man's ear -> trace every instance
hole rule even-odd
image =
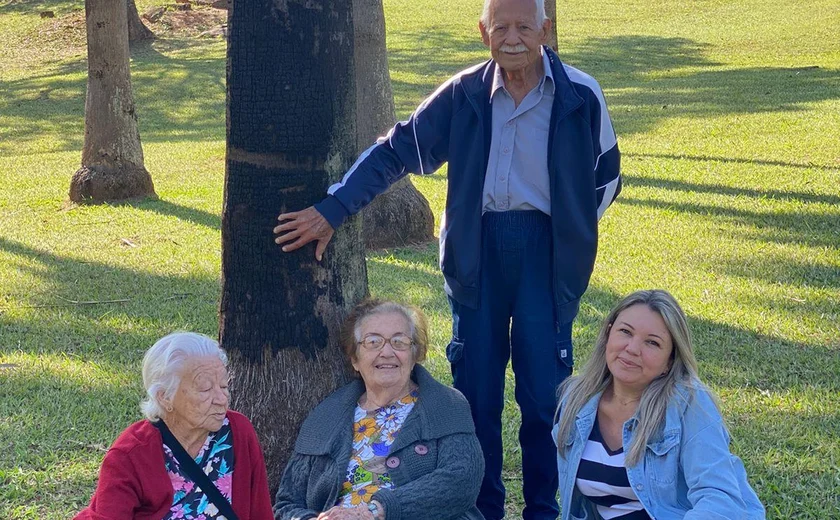
[[[490,46],[490,37],[488,29],[484,25],[482,21],[479,21],[478,25],[482,38],[484,45],[489,48]]]
[[[542,44],[548,44],[548,38],[551,33],[552,22],[550,18],[546,18],[542,25],[542,31],[540,40]]]

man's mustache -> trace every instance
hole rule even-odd
[[[519,53],[527,51],[527,47],[523,44],[519,44],[514,46],[507,45],[503,45],[499,48],[501,52],[510,53]]]

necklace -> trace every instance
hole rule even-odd
[[[625,401],[620,398],[617,397],[616,399],[621,406],[625,406],[630,405],[630,404],[635,402],[639,402],[641,398],[630,399],[630,400]]]
[[[380,405],[365,392],[359,400],[359,406],[367,411],[370,411],[384,408],[404,398],[416,389],[416,385],[411,381],[409,382],[398,397]],[[370,407],[371,403],[374,407]]]

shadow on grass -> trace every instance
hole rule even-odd
[[[743,458],[751,480],[765,504],[781,518],[789,517],[797,509],[786,501],[779,502],[779,495],[795,499],[795,503],[839,503],[831,489],[837,472],[837,464],[830,462],[839,448],[830,432],[834,431],[840,418],[833,404],[827,403],[824,409],[812,408],[821,397],[835,395],[840,391],[840,381],[836,376],[840,368],[840,349],[792,341],[757,333],[747,329],[690,316],[689,320],[702,379],[725,394],[725,419],[733,435],[735,452]],[[405,295],[402,289],[413,284],[430,285],[436,288],[431,296],[413,301],[429,313],[449,316],[441,289],[442,277],[437,270],[437,246],[431,245],[422,251],[397,250],[369,256],[369,273],[376,281],[379,293]],[[621,296],[609,288],[592,285],[585,295],[574,331],[577,371],[584,364],[590,353],[603,319]],[[502,426],[505,452],[504,473],[509,488],[508,507],[515,516],[521,509],[521,454],[516,441],[520,418],[513,394],[514,380],[512,372],[508,369]],[[793,410],[780,420],[781,409],[765,403],[772,401],[771,395],[779,395]],[[444,381],[450,381],[445,362],[435,365],[435,376]],[[826,301],[808,311],[813,318],[831,308],[831,302]],[[768,302],[752,300],[739,305],[763,305]]]
[[[816,388],[834,391],[840,390],[840,380],[834,375],[840,372],[840,350],[827,349],[823,346],[795,342],[756,333],[750,330],[689,316],[690,325],[695,337],[696,353],[701,365],[701,375],[716,385],[728,387],[759,386],[763,389],[780,390],[795,388]],[[414,284],[432,289],[431,294],[413,302],[428,312],[443,313],[448,317],[449,311],[442,293],[443,280],[437,266],[437,244],[432,244],[422,250],[402,250],[368,255],[370,277],[376,279],[377,292],[402,295]],[[591,286],[583,298],[580,312],[575,323],[575,358],[579,368],[584,361],[593,344],[602,321],[614,304],[623,296],[604,288]],[[776,266],[789,283],[797,284],[807,280],[820,280],[825,276],[823,283],[837,287],[837,272],[828,267],[816,273],[809,267],[782,262]],[[830,312],[832,301],[817,302],[804,313],[800,305],[798,313],[816,316]],[[752,300],[741,305],[762,305],[767,302]],[[791,301],[792,311],[799,302]],[[781,306],[785,302],[770,302]]]
[[[650,131],[666,119],[683,117],[706,118],[724,115],[805,110],[810,103],[840,98],[840,70],[813,68],[746,67],[733,69],[708,59],[705,55],[708,45],[684,38],[637,35],[590,38],[579,45],[561,49],[560,56],[563,61],[593,75],[605,90],[617,132],[623,135]],[[443,28],[436,32],[399,33],[403,37],[418,43],[411,48],[390,50],[389,61],[392,72],[417,75],[418,80],[393,82],[400,115],[409,112],[447,77],[474,64],[489,58],[489,53],[479,41],[454,35]]]
[[[53,11],[57,16],[81,9],[84,7],[78,0],[0,0],[0,15],[7,14],[31,14],[37,16],[44,11]]]
[[[790,201],[805,204],[825,204],[840,208],[840,196],[815,193],[776,190],[771,188],[754,189],[750,188],[739,188],[722,185],[708,184],[679,180],[657,178],[633,174],[627,176],[627,185],[632,186],[658,188],[689,193],[724,195],[735,197],[747,197],[762,200],[766,199]],[[709,162],[715,159],[708,159]]]
[[[730,261],[713,268],[713,270],[721,270],[729,274],[754,279],[759,279],[771,284],[786,285],[799,288],[834,289],[840,289],[840,265],[835,265],[784,258],[761,256],[746,258],[734,258]],[[799,302],[791,301],[796,304],[791,310],[798,309],[798,314],[804,314],[803,310],[813,305],[807,305],[805,301]],[[824,302],[827,306],[830,302]]]
[[[28,294],[20,305],[31,309],[26,319],[11,321],[1,313],[3,341],[0,345],[0,353],[19,351],[30,353],[64,354],[98,362],[131,362],[139,359],[145,349],[161,336],[176,329],[193,330],[215,336],[217,332],[216,316],[220,291],[219,282],[215,277],[160,275],[91,261],[62,257],[0,236],[0,251],[21,259],[20,270],[27,270],[43,280],[45,289],[39,293]],[[67,301],[97,301],[122,299],[129,302],[98,305],[75,305]]]
[[[209,44],[188,42],[180,44],[164,40],[139,47],[134,50],[131,68],[132,87],[142,143],[159,142],[225,140],[225,56]],[[5,131],[0,149],[11,152],[22,143],[44,139],[50,139],[48,151],[64,151],[81,150],[84,138],[85,99],[87,72],[84,57],[75,61],[62,63],[52,71],[10,81],[0,81],[0,112],[11,130]],[[182,53],[163,54],[157,47],[168,49],[189,48],[195,49],[195,55],[186,56]]]
[[[121,203],[110,203],[115,206],[123,205],[146,211],[153,212],[162,215],[167,215],[175,217],[180,220],[190,222],[215,230],[221,230],[221,215],[179,204],[163,199],[158,199],[146,198],[146,199],[130,201]]]
[[[684,161],[707,162],[716,162],[742,164],[764,166],[777,166],[788,168],[811,170],[811,169],[827,171],[840,171],[840,167],[836,166],[827,166],[814,164],[796,163],[781,161],[757,159],[750,159],[700,155],[701,156],[691,155],[663,154],[621,152],[623,157],[629,157],[643,159],[649,158],[654,159],[666,159]]]
[[[56,509],[45,496],[55,487],[60,501],[71,501],[77,510],[90,499],[96,476],[83,474],[79,468],[56,473],[65,462],[82,463],[92,460],[97,468],[104,453],[90,445],[109,446],[120,431],[140,417],[137,405],[142,394],[140,364],[144,351],[160,337],[174,330],[192,330],[216,336],[219,283],[215,276],[160,275],[84,260],[63,257],[26,244],[0,237],[0,252],[44,281],[39,292],[22,294],[12,313],[0,308],[0,356],[18,358],[18,368],[0,370],[0,418],[0,435],[6,456],[0,464],[0,474],[25,474],[27,479],[3,484],[15,485],[0,502],[20,505],[22,495],[33,493],[31,503],[51,512]],[[84,300],[129,299],[124,303],[96,305],[72,305],[65,299]],[[32,483],[45,468],[51,470],[43,482]],[[157,205],[177,214],[180,209]]]
[[[704,56],[705,46],[692,40],[640,35],[626,35],[604,38],[592,38],[575,47],[561,50],[562,59],[593,74],[605,88],[619,134],[646,132],[669,118],[685,117],[702,118],[733,114],[805,110],[807,104],[840,97],[840,71],[815,68],[752,68],[724,69]],[[133,49],[132,82],[143,142],[216,140],[225,138],[225,57],[216,45],[195,40],[162,40]],[[55,72],[0,83],[0,111],[14,130],[4,140],[18,142],[50,138],[52,150],[80,150],[84,133],[84,98],[86,75],[83,59],[59,66]],[[388,52],[392,75],[410,79],[392,80],[398,114],[404,118],[447,77],[490,56],[478,38],[461,37],[443,28],[437,31],[404,32],[397,35],[413,43]],[[194,49],[191,57],[179,51]]]
[[[133,298],[130,302],[112,306],[64,306],[40,308],[13,319],[0,312],[0,354],[21,352],[27,355],[67,355],[82,364],[95,363],[102,370],[134,378],[134,385],[88,384],[83,377],[67,377],[54,371],[24,370],[9,380],[15,389],[11,401],[28,400],[27,410],[9,411],[14,430],[6,431],[13,438],[34,439],[37,446],[23,448],[33,453],[18,453],[13,457],[25,472],[59,464],[64,454],[94,460],[101,456],[93,449],[79,456],[80,445],[109,444],[120,430],[135,418],[139,387],[139,361],[143,351],[157,338],[175,328],[196,330],[214,335],[219,287],[215,279],[154,275],[98,263],[65,258],[12,240],[0,238],[0,251],[38,265],[38,273],[51,289],[35,296],[31,300],[57,295],[71,297],[113,287],[113,296]],[[793,342],[690,316],[703,379],[720,388],[775,392],[834,393],[840,391],[840,352],[803,343]],[[783,452],[789,444],[784,440],[791,428],[817,443],[830,444],[825,426],[836,424],[836,411],[790,417],[780,426],[777,415],[769,411],[735,418],[734,436],[752,443],[740,448],[748,467],[761,473],[761,484],[807,501],[826,500],[817,487],[831,480],[831,473],[792,469],[762,457],[769,452]],[[369,254],[370,273],[379,294],[410,300],[428,312],[448,317],[437,260],[437,245]],[[621,295],[605,287],[592,286],[585,296],[575,328],[577,367],[585,361],[603,317]],[[514,479],[518,471],[519,452],[514,443],[518,421],[510,381],[505,416],[506,470]],[[93,490],[93,479],[73,483],[84,495]],[[787,482],[791,475],[816,485],[792,487]],[[168,295],[186,293],[188,297],[169,301]],[[73,481],[73,476],[58,476],[56,482]],[[61,300],[31,302],[63,304]]]
[[[744,230],[746,234],[753,239],[774,243],[836,248],[838,246],[837,225],[838,217],[836,213],[820,213],[804,211],[776,212],[761,212],[694,202],[676,202],[660,199],[634,197],[627,191],[615,202],[618,204],[676,211],[684,214],[716,218],[723,222],[728,222],[736,227],[751,226],[755,230]],[[632,178],[628,177],[628,186],[632,186]]]

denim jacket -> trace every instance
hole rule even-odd
[[[749,520],[766,518],[764,508],[748,482],[745,469],[740,459],[729,451],[730,438],[711,395],[702,385],[679,387],[667,409],[663,428],[649,440],[644,458],[627,471],[630,484],[649,515],[656,520]],[[594,424],[601,394],[592,397],[578,413],[570,436],[559,443],[557,438],[558,426],[554,427],[553,436],[565,458],[558,455],[559,485],[562,508],[562,520],[600,520],[593,504],[580,493],[576,485],[576,477],[581,456]],[[634,416],[624,423],[622,437],[625,453],[630,447],[638,417]]]

